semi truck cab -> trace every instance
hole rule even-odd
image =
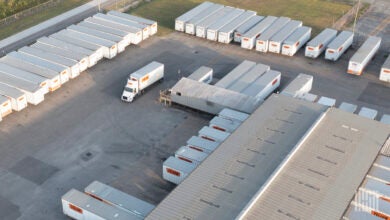
[[[134,78],[130,78],[132,79],[129,79],[124,89],[121,99],[126,102],[131,102],[135,99],[134,98],[138,93],[138,80]]]

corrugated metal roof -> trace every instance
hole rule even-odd
[[[158,205],[146,219],[231,219],[238,215],[247,202],[251,199],[253,195],[266,180],[314,122],[327,108],[323,106],[283,96],[273,95],[260,107],[224,142],[195,170]]]
[[[376,121],[370,120],[331,107],[317,127],[312,132],[288,162],[271,180],[269,187],[252,203],[253,207],[241,219],[254,219],[259,216],[267,216],[267,219],[340,219],[348,206],[356,191],[377,156],[380,149],[390,133],[390,128]]]

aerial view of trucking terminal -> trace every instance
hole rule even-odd
[[[390,0],[72,0],[1,0],[0,5],[0,220],[313,220],[390,220]]]

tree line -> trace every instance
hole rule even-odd
[[[0,17],[1,19],[12,15],[24,10],[40,4],[46,2],[50,0],[0,0]]]

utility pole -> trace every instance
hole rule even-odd
[[[101,12],[101,4],[100,0],[97,0],[98,7],[98,11]]]
[[[358,14],[360,9],[360,5],[361,1],[360,3],[361,0],[358,0],[356,13],[355,14],[354,22],[353,27],[353,34],[355,34],[355,30],[357,21]]]

